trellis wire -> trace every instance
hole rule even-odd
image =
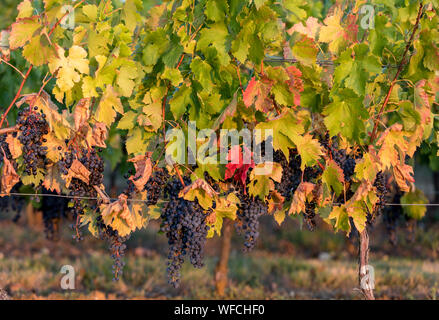
[[[70,199],[91,200],[105,200],[118,201],[118,198],[106,198],[98,197],[76,196],[61,195],[53,194],[49,194],[27,193],[10,193],[8,194],[4,193],[0,193],[0,197],[7,196],[21,196],[44,197],[49,197],[66,198]],[[427,204],[417,203],[406,204],[396,203],[387,203],[383,206],[439,206],[439,203],[425,203]],[[144,202],[144,203],[148,202],[147,200],[137,199],[126,199],[127,202]],[[334,203],[334,205],[341,205],[341,203]]]

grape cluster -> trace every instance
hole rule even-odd
[[[204,172],[204,178],[205,180],[214,190],[215,191],[219,193],[220,192],[220,188],[217,182],[206,172]]]
[[[145,186],[144,190],[148,191],[147,192],[147,205],[156,205],[163,191],[163,189],[169,176],[168,172],[165,170],[158,170],[153,173]]]
[[[376,194],[378,198],[378,202],[376,204],[375,209],[372,216],[370,218],[368,215],[368,222],[371,223],[375,220],[376,216],[380,215],[383,208],[386,202],[386,196],[388,192],[386,185],[385,177],[383,173],[381,171],[377,173],[373,186],[376,188]]]
[[[113,260],[112,270],[113,276],[113,281],[118,281],[123,273],[123,268],[125,265],[123,258],[125,255],[127,247],[125,243],[129,238],[129,236],[125,237],[119,236],[118,231],[113,229],[109,226],[107,226],[103,223],[102,216],[97,216],[96,222],[99,232],[101,240],[106,240],[109,244],[109,249],[111,253],[111,257]]]
[[[315,217],[315,212],[317,204],[315,201],[310,201],[312,202],[306,201],[305,205],[304,220],[307,227],[309,231],[314,231],[316,226]]]
[[[350,182],[352,177],[353,176],[356,164],[355,158],[350,155],[348,155],[344,149],[336,149],[335,146],[337,144],[333,144],[330,149],[331,154],[334,161],[342,168],[344,175],[344,179],[346,182]]]
[[[169,248],[167,272],[168,276],[168,282],[176,288],[180,285],[180,271],[186,255],[188,255],[191,263],[194,267],[199,268],[203,267],[204,249],[207,235],[209,228],[206,224],[206,215],[197,201],[188,201],[178,196],[183,187],[180,181],[176,179],[171,179],[165,187],[165,195],[169,200],[166,204],[161,215],[162,222],[160,228],[161,232],[165,233],[168,239]],[[185,184],[190,183],[190,180],[186,179]]]
[[[266,203],[258,198],[252,198],[247,194],[243,194],[241,191],[238,195],[240,200],[240,204],[238,205],[237,218],[237,222],[235,223],[235,227],[236,231],[240,234],[244,234],[244,251],[248,252],[253,249],[259,236],[259,218],[263,215],[268,213],[268,208]]]
[[[10,151],[8,143],[6,141],[7,134],[3,134],[1,135],[0,136],[0,162],[3,162],[3,159],[5,155],[8,160],[11,161],[13,160],[12,155]],[[17,166],[15,162],[12,162],[14,166],[15,170]]]
[[[43,136],[49,133],[49,127],[47,122],[45,119],[45,114],[32,111],[20,111],[18,114],[17,125],[20,133],[18,138],[23,147],[22,149],[25,168],[25,173],[29,175],[37,175],[37,169],[42,168],[48,163],[48,159],[46,159],[47,147],[42,145],[46,140]]]
[[[20,218],[22,209],[26,203],[26,201],[25,197],[14,195],[8,195],[10,196],[6,196],[0,197],[0,212],[10,212],[15,213],[14,218],[13,216],[12,220],[15,224]],[[19,182],[11,189],[11,193],[19,193],[19,190],[23,184]]]
[[[273,160],[281,165],[283,170],[282,173],[282,178],[280,183],[275,182],[275,188],[285,199],[287,201],[291,200],[292,196],[300,183],[301,182],[302,172],[300,168],[301,162],[300,156],[298,156],[296,149],[290,150],[289,160],[288,162],[286,158],[283,153],[279,150],[274,153]]]
[[[58,240],[59,224],[61,219],[65,214],[67,209],[68,201],[66,198],[46,196],[42,197],[42,211],[46,237],[50,240]],[[43,188],[42,193],[49,195],[57,195],[57,192],[52,192]]]
[[[76,223],[71,226],[74,231],[73,239],[78,241],[82,239],[82,234],[79,228],[79,219],[85,213],[86,206],[82,200],[76,197],[96,197],[97,193],[93,186],[98,186],[103,183],[103,179],[104,163],[95,149],[83,149],[79,152],[76,150],[69,148],[69,150],[64,154],[63,159],[59,162],[61,171],[63,174],[67,174],[74,160],[79,158],[79,160],[90,172],[89,180],[88,184],[77,178],[72,178],[69,187],[69,196],[73,197],[71,212]],[[91,200],[88,205],[94,206]]]

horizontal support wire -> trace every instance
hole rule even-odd
[[[103,200],[104,198],[100,197],[75,196],[62,195],[50,194],[26,193],[12,193],[8,194],[4,193],[0,193],[0,197],[9,196],[17,196],[48,197],[66,198],[70,199],[91,200]],[[383,206],[429,206],[433,207],[435,206],[439,206],[439,203],[425,203],[427,204],[417,203],[406,204],[396,203],[387,203]],[[127,202],[148,202],[147,200],[135,199],[126,199]],[[120,199],[117,198],[105,198],[106,200],[116,201]],[[342,203],[334,203],[334,205],[342,205]]]

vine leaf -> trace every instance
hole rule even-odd
[[[315,40],[316,34],[319,29],[321,25],[318,21],[318,19],[314,17],[308,17],[304,26],[302,22],[300,22],[294,25],[289,29],[286,31],[291,35],[295,32],[305,35],[310,38]]]
[[[344,231],[348,234],[350,233],[351,229],[351,228],[349,220],[349,215],[345,206],[335,206],[328,217],[328,220],[334,220],[335,218],[335,226],[334,226],[336,230],[340,230]]]
[[[210,227],[207,237],[210,238],[214,236],[215,232],[220,236],[224,218],[227,218],[233,221],[236,219],[236,213],[238,208],[239,200],[235,194],[231,193],[224,197],[220,197],[216,198],[216,206],[212,213],[206,218],[210,219],[207,222]]]
[[[326,185],[329,190],[331,190],[331,189],[338,195],[343,191],[344,181],[344,176],[343,171],[334,160],[328,160],[326,164],[326,166],[322,176],[322,182]]]
[[[110,204],[102,204],[100,207],[103,221],[106,225],[110,226],[115,230],[117,230],[119,235],[123,237],[127,235],[136,230],[136,228],[143,228],[145,220],[142,218],[141,211],[138,206],[131,206],[131,210],[127,203],[128,196],[122,193],[118,198],[118,200]]]
[[[139,155],[135,157],[128,160],[128,162],[133,162],[136,172],[137,173],[128,179],[131,180],[140,193],[144,190],[145,185],[149,179],[151,175],[152,171],[152,164],[150,154]]]
[[[72,178],[76,178],[86,183],[87,184],[89,184],[90,171],[78,160],[74,159],[71,166],[68,171],[68,174],[63,176],[63,177],[66,182],[66,187],[70,187],[69,186],[71,182]]]
[[[101,122],[96,122],[98,123],[95,123],[92,129],[91,134],[88,135],[87,140],[88,141],[90,146],[95,146],[103,148],[106,148],[106,144],[105,142],[108,137],[108,130],[105,124]],[[90,131],[87,132],[90,133]]]
[[[14,138],[12,134],[7,134],[6,138],[5,140],[8,145],[8,147],[13,159],[16,159],[21,156],[22,152],[22,146],[18,138]]]
[[[91,99],[89,98],[84,98],[80,100],[79,100],[77,104],[75,105],[73,113],[74,122],[75,126],[75,130],[79,130],[88,120],[90,117],[90,107]]]
[[[303,64],[309,66],[313,66],[316,62],[316,61],[318,50],[314,42],[311,38],[305,36],[300,40],[298,41],[293,45],[292,52],[295,58]],[[297,106],[300,103],[296,103]]]
[[[414,191],[408,192],[401,197],[401,204],[427,204],[428,200],[424,194],[419,188]],[[409,205],[407,206],[403,206],[403,210],[406,215],[411,218],[418,220],[422,219],[425,215],[427,208],[426,206],[418,205]]]
[[[266,112],[272,109],[273,104],[271,99],[269,97],[269,93],[273,84],[269,81],[265,80],[261,80],[257,81],[253,76],[244,92],[243,96],[243,100],[246,107],[250,107],[254,104],[256,109],[262,112]]]
[[[11,28],[11,32],[9,38],[10,50],[14,50],[25,45],[27,43],[33,38],[35,33],[42,27],[36,18],[23,18],[12,24]]]
[[[316,165],[320,157],[323,153],[322,148],[318,140],[313,138],[311,134],[308,133],[303,136],[298,135],[293,138],[293,141],[297,148],[298,152],[301,157],[301,169],[304,170],[306,166],[311,166]]]
[[[278,224],[280,226],[283,222],[286,216],[286,208],[283,208],[283,206],[285,199],[276,189],[272,190],[270,194],[271,196],[268,203],[268,210],[269,214],[273,214],[275,220]]]
[[[289,215],[294,214],[298,214],[301,212],[305,212],[305,201],[311,197],[314,197],[313,191],[315,190],[315,184],[308,182],[301,182],[294,193],[292,201],[291,206],[288,213]]]
[[[187,200],[194,201],[196,197],[200,205],[206,210],[212,207],[213,200],[217,198],[218,193],[203,179],[197,179],[191,184],[182,189],[179,194],[179,197],[182,197]]]
[[[409,165],[405,164],[398,164],[393,167],[393,171],[395,179],[401,191],[408,192],[410,191],[410,185],[407,184],[407,182],[411,183],[415,183],[415,179],[413,177],[414,173],[413,172],[413,167]]]
[[[340,24],[343,15],[343,11],[336,9],[334,12],[334,14],[325,18],[324,23],[325,25],[320,28],[319,41],[329,43],[329,50],[333,52],[338,53],[340,49],[346,42],[345,38],[346,34],[343,28]]]
[[[4,160],[3,169],[1,180],[1,188],[2,194],[9,194],[11,190],[14,186],[16,184],[20,181],[20,177],[19,176],[16,172],[13,165],[12,164],[7,158],[4,154],[3,157],[3,162]],[[4,149],[0,150],[4,153]]]
[[[44,178],[44,180],[42,184],[47,190],[51,191],[55,191],[59,194],[61,194],[61,190],[62,182],[60,171],[58,165],[55,164],[49,167],[48,166],[47,172]]]
[[[229,150],[228,157],[228,161],[232,161],[226,165],[225,180],[232,178],[237,181],[243,186],[245,186],[247,177],[247,173],[249,169],[254,167],[254,162],[252,158],[251,152],[248,148],[244,146],[244,153],[239,145],[235,145]],[[246,157],[244,160],[244,156]]]
[[[28,18],[32,16],[34,11],[34,9],[30,0],[23,0],[17,7],[18,12],[17,19]]]
[[[224,109],[216,120],[212,127],[212,130],[216,131],[225,120],[228,117],[232,117],[235,115],[237,107],[237,92],[235,92],[233,96],[232,100],[228,106],[224,108]]]
[[[56,83],[58,87],[62,92],[66,92],[72,89],[75,83],[78,83],[81,79],[81,74],[89,74],[89,62],[87,58],[87,52],[82,47],[74,45],[69,50],[69,54],[67,58],[65,55],[65,50],[61,47],[57,46],[57,57],[50,58],[48,66],[52,74],[57,73],[57,79]]]
[[[46,155],[48,159],[55,163],[56,163],[61,160],[62,156],[61,149],[62,150],[64,150],[66,146],[64,141],[56,137],[53,132],[49,132],[46,136],[45,134],[43,138],[47,140],[41,144],[44,145],[42,146],[47,147],[47,153]],[[61,150],[58,150],[60,146]]]
[[[257,164],[250,174],[250,183],[248,186],[249,194],[254,197],[258,196],[262,200],[271,193],[269,192],[275,189],[273,181],[280,182],[282,177],[282,167],[279,163],[267,162]]]
[[[119,114],[124,114],[124,112],[122,104],[118,94],[112,86],[107,86],[96,111],[96,118],[98,122],[104,122],[109,128],[114,121],[117,114],[116,112],[121,113]]]
[[[363,158],[356,163],[355,170],[355,176],[356,180],[360,181],[364,180],[373,181],[378,173],[378,168],[380,164],[377,158],[374,150],[371,147],[369,152],[363,154]]]

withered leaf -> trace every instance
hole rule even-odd
[[[46,189],[52,191],[56,191],[59,195],[61,192],[61,184],[62,186],[61,174],[58,165],[53,165],[47,168],[47,172],[44,178],[43,185]]]
[[[90,117],[90,105],[91,99],[89,98],[84,98],[80,100],[79,100],[74,109],[73,114],[75,129],[75,130],[79,130],[80,127],[87,122]]]
[[[129,180],[131,180],[138,190],[139,192],[143,191],[145,185],[149,179],[152,172],[152,163],[150,157],[150,153],[144,155],[140,155],[128,160],[134,164],[136,170],[136,174],[130,177]]]
[[[9,194],[14,185],[18,183],[20,179],[14,168],[12,164],[7,158],[5,155],[3,158],[4,163],[1,181],[1,190],[2,194]]]
[[[290,209],[288,213],[289,214],[297,214],[305,211],[305,203],[309,195],[313,193],[315,186],[313,183],[306,182],[302,182],[295,191]]]
[[[21,156],[22,152],[21,144],[17,137],[16,139],[11,135],[13,134],[7,134],[6,138],[6,142],[8,143],[9,150],[13,158],[14,159],[15,159]]]
[[[76,159],[72,162],[72,164],[68,172],[68,174],[63,177],[66,182],[66,186],[67,188],[70,184],[72,178],[76,178],[81,180],[87,184],[89,184],[89,180],[90,172],[81,162]]]

